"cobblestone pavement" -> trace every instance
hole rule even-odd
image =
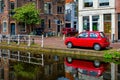
[[[49,48],[58,48],[67,49],[66,45],[64,43],[64,38],[62,37],[44,37],[44,47]],[[120,49],[120,42],[113,42],[115,43],[110,43],[110,47],[113,49]],[[38,41],[40,42],[37,42],[39,45],[41,41]]]
[[[111,47],[114,49],[120,49],[120,42],[113,42],[115,43],[111,43],[110,46]]]
[[[67,48],[65,44],[64,43],[64,39],[61,37],[47,37],[49,38],[44,38],[44,47],[57,48]]]

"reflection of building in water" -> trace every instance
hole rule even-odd
[[[43,73],[45,74],[40,75],[41,77],[44,76],[46,76],[42,79],[45,80],[55,80],[58,78],[56,77],[64,76],[64,70],[63,57],[61,57],[53,55],[44,55],[44,64],[45,64],[43,69]]]
[[[64,58],[53,55],[49,55],[45,54],[47,55],[43,55],[44,59],[44,64],[43,66],[39,65],[36,66],[39,66],[40,69],[36,75],[34,80],[56,80],[58,77],[63,76],[64,76],[64,68],[63,59]],[[14,65],[17,65],[15,64],[19,62],[16,60],[11,59],[10,61],[10,56],[13,52],[14,54],[16,53],[17,55],[17,52],[10,51],[6,50],[0,50],[0,58],[1,56],[0,61],[1,59],[0,64],[0,79],[7,80],[11,80],[15,79],[14,70]],[[39,56],[39,54],[35,54],[34,57],[38,58]],[[22,53],[23,55],[24,56],[28,54],[29,53]],[[9,53],[9,56],[4,54],[1,53]],[[21,80],[26,80],[26,79],[25,79],[21,77],[23,79]],[[26,63],[26,65],[28,64],[30,63]],[[30,80],[28,78],[27,80]],[[15,55],[14,57],[16,58]],[[32,64],[35,65],[37,64]],[[25,57],[24,59],[26,59]],[[18,80],[17,78],[16,80]],[[33,58],[33,55],[32,56]]]
[[[0,58],[0,80],[8,80],[9,78],[8,79],[9,75],[8,73],[9,71],[9,66],[8,68],[9,64],[9,60],[6,58]]]

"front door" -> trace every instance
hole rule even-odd
[[[11,35],[15,35],[15,23],[11,23]]]

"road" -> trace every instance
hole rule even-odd
[[[64,40],[63,37],[48,37],[46,38],[46,37],[44,38],[44,47],[47,47],[47,48],[62,48],[62,49],[67,49],[66,45],[64,44]],[[114,42],[114,43],[110,43],[110,46],[112,49],[120,49],[120,42]],[[74,48],[74,49],[84,49],[84,48]],[[91,49],[87,49],[87,50],[91,50]],[[86,50],[86,49],[85,49]]]

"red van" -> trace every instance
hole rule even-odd
[[[99,49],[109,47],[110,43],[108,38],[107,38],[103,32],[95,31],[84,31],[86,32],[81,32],[81,33],[74,37],[67,37],[65,40],[65,46],[66,44],[68,48],[71,48],[75,46],[84,47],[94,48],[94,50],[101,50]]]

